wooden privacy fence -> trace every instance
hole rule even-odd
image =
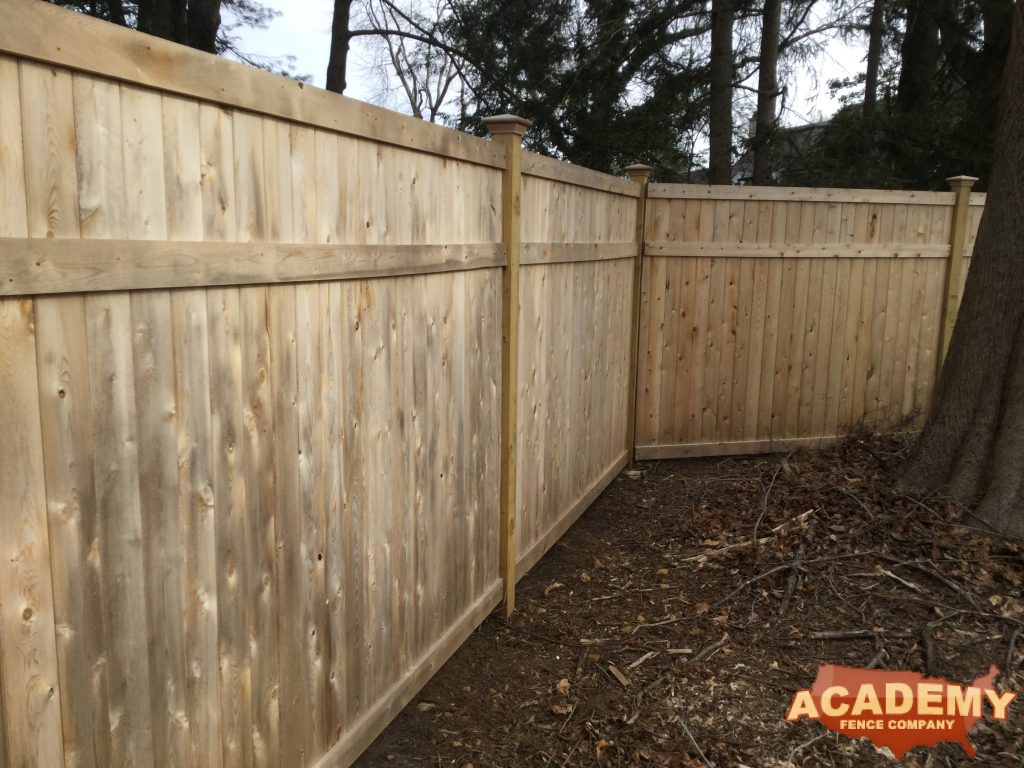
[[[629,461],[634,445],[641,457],[741,452],[822,441],[861,423],[884,427],[928,403],[945,321],[952,319],[981,200],[968,207],[969,183],[953,194],[647,186],[648,167],[634,166],[628,181],[521,151],[525,121],[509,116],[489,120],[492,142],[450,131],[30,0],[12,0],[0,32],[0,557],[0,766],[232,766],[348,766],[503,597],[511,610],[515,585]]]
[[[626,462],[637,184],[520,152],[521,120],[497,120],[491,142],[423,123],[30,0],[11,0],[0,44],[0,425],[0,766],[329,766],[349,764],[501,599],[502,591],[539,558]]]
[[[748,453],[818,445],[861,428],[882,429],[923,414],[930,400],[940,358],[952,327],[966,270],[960,266],[964,254],[970,255],[985,196],[969,194],[972,178],[951,179],[957,193],[699,186],[656,184],[649,186],[645,232],[636,451],[638,459]]]

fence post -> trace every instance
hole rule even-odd
[[[978,179],[974,177],[962,175],[948,178],[947,182],[955,194],[955,199],[951,232],[950,255],[947,267],[945,290],[945,302],[943,308],[942,335],[938,366],[940,371],[946,356],[954,327],[961,296],[961,288],[963,281],[963,265],[965,253],[967,221],[969,209],[971,189]]]
[[[500,570],[504,585],[504,610],[507,618],[515,611],[516,561],[515,537],[517,500],[516,495],[518,422],[517,418],[518,376],[519,277],[521,238],[521,181],[522,137],[532,122],[510,114],[483,118],[483,121],[494,140],[505,148],[506,164],[502,180],[502,240],[506,248],[506,265],[503,269],[502,286],[502,394],[500,492],[500,535],[499,552]]]
[[[636,235],[637,251],[634,259],[629,369],[627,403],[627,445],[629,452],[629,463],[633,464],[635,460],[636,442],[636,423],[638,374],[640,349],[639,344],[639,335],[642,283],[642,271],[644,252],[644,239],[647,193],[649,177],[654,169],[650,165],[634,164],[625,169],[628,176],[640,186],[640,194],[637,200],[636,223]]]

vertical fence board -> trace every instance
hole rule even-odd
[[[40,405],[36,361],[35,331],[31,300],[0,299],[0,420],[10,431],[0,445],[0,610],[0,696],[6,752],[12,764],[41,768],[60,765],[64,762],[58,657],[55,639],[54,598],[49,566],[50,561],[43,451],[39,431]]]
[[[136,407],[139,413],[139,485],[147,491],[140,497],[145,530],[146,598],[149,626],[165,628],[153,644],[150,656],[153,697],[154,755],[156,764],[169,766],[189,764],[190,723],[188,717],[185,641],[183,634],[183,556],[177,491],[178,453],[173,345],[171,337],[172,320],[171,299],[166,293],[144,292],[132,296],[131,306]]]
[[[35,301],[41,422],[50,528],[50,547],[56,624],[66,629],[56,636],[60,676],[71,693],[62,696],[65,749],[65,759],[85,768],[98,768],[110,762],[110,727],[106,705],[101,574],[94,556],[100,545],[100,527],[96,517],[95,492],[91,462],[91,415],[84,296],[39,298]],[[153,530],[153,541],[159,542],[159,530]]]
[[[57,638],[54,677],[66,681],[60,697],[64,758],[86,767],[106,765],[110,758],[110,730],[105,698],[104,639],[98,570],[94,561],[82,566],[98,541],[93,474],[88,457],[92,450],[83,297],[66,300],[42,297],[34,302],[41,434],[46,497],[25,496],[28,503],[45,503],[49,516],[49,548],[55,625],[69,628]],[[79,236],[74,166],[75,148],[71,77],[4,57],[0,61],[0,192],[5,215],[0,218],[0,236]],[[18,660],[17,650],[4,648],[9,630],[6,611],[0,649],[5,668],[0,669],[0,705],[6,725],[0,727],[0,753],[6,730],[8,755],[13,764],[42,759],[59,759],[59,740],[52,731],[36,735],[54,740],[54,744],[27,745],[25,713],[19,711],[24,691],[6,689],[8,677],[17,685],[22,671],[6,672],[6,664]],[[4,421],[17,439],[31,439],[31,432],[19,435],[23,429],[5,413]],[[11,472],[19,465],[6,456],[2,465]],[[16,302],[5,302],[5,318],[16,319],[9,313]],[[18,542],[18,534],[8,530],[4,541]],[[50,707],[35,727],[46,727]],[[5,499],[4,510],[19,509]],[[33,97],[20,99],[24,87]],[[68,688],[80,691],[78,697],[69,694]],[[4,488],[15,487],[5,477]],[[21,308],[31,312],[31,302]],[[3,563],[18,561],[4,557]]]
[[[655,185],[647,210],[640,375],[638,457],[647,458],[753,452],[822,443],[863,427],[884,430],[924,411],[933,391],[942,308],[941,285],[951,228],[953,195],[915,193],[914,197],[889,192],[792,190],[781,193],[769,188],[743,188],[743,194],[679,185]],[[976,203],[967,217],[967,243],[978,218]]]

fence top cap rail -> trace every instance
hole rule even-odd
[[[638,185],[632,179],[619,177],[536,153],[524,149],[523,153],[522,172],[524,176],[530,176],[629,197],[637,197],[641,194]]]
[[[415,150],[501,169],[506,165],[504,148],[490,141],[317,88],[284,76],[277,75],[37,0],[4,0],[5,19],[0,26],[0,52],[183,96]]]
[[[901,190],[755,186],[745,185],[708,185],[659,183],[650,185],[648,196],[653,198],[743,200],[764,201],[882,203],[944,205],[952,205],[954,198],[954,192]]]

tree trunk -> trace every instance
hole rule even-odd
[[[732,0],[712,0],[712,17],[710,74],[709,181],[713,184],[731,184],[732,121],[734,64],[733,53],[733,29],[734,13]]]
[[[866,75],[863,108],[863,114],[868,117],[875,113],[877,100],[878,80],[883,44],[885,8],[885,0],[874,0],[869,28],[869,41],[867,55]]]
[[[753,184],[763,185],[771,183],[771,139],[776,127],[777,100],[779,92],[777,75],[779,54],[781,13],[781,0],[764,0],[760,49],[757,107],[755,119],[755,133],[753,147]]]
[[[1024,300],[1024,143],[1020,139],[1020,127],[1024,122],[1024,3],[1016,3],[1011,46],[1000,93],[993,162],[988,196],[948,354],[940,376],[932,410],[903,474],[903,486],[918,493],[945,490],[966,504],[977,503],[976,516],[1001,533],[1024,538]]]
[[[340,94],[344,93],[347,86],[347,59],[350,42],[350,15],[352,0],[335,0],[332,27],[331,44],[326,77],[326,89]]]
[[[170,6],[169,0],[139,0],[138,7],[137,27],[140,31],[166,39],[171,39]]]
[[[906,31],[901,48],[901,69],[897,93],[897,103],[904,112],[909,112],[928,102],[931,96],[940,57],[940,42],[936,11],[937,0],[912,0],[907,7]]]
[[[107,0],[108,15],[108,19],[112,22],[123,26],[127,26],[123,2],[120,0]]]
[[[216,53],[216,40],[221,21],[220,12],[221,0],[191,0],[188,4],[187,23],[187,35],[188,43],[191,47],[211,53]]]
[[[137,29],[176,43],[189,44],[186,26],[186,0],[139,0],[138,6]]]

